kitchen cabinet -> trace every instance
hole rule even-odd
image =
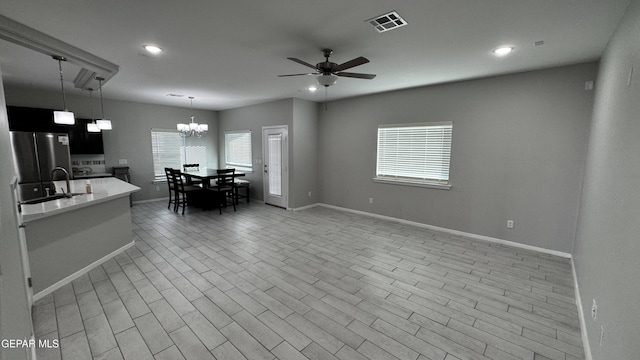
[[[93,120],[88,119],[76,118],[76,125],[58,125],[53,122],[53,109],[47,109],[11,106],[7,106],[7,109],[10,131],[46,132],[65,133],[69,133],[70,149],[70,154],[104,154],[102,133],[88,133],[85,125]]]
[[[104,154],[102,132],[94,133],[89,133],[86,129],[87,124],[93,121],[90,119],[82,119],[76,118],[76,124],[70,128],[69,132],[70,150],[71,154]]]

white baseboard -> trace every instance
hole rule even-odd
[[[577,275],[573,258],[571,261],[574,284],[575,299],[577,307],[579,317],[581,332],[582,341],[585,355],[585,360],[592,360],[592,358],[586,325],[586,320],[584,316],[584,311],[579,290]]]
[[[368,216],[390,221],[398,222],[404,224],[425,228],[436,231],[448,233],[453,235],[462,236],[478,240],[486,241],[524,249],[571,259],[571,254],[569,253],[528,245],[506,240],[455,230],[426,224],[377,214],[321,203],[317,203],[304,208],[309,208],[319,206],[345,211],[361,215]]]
[[[164,197],[162,198],[157,198],[145,200],[141,200],[133,201],[133,204],[141,204],[154,202],[163,201],[167,201],[168,203],[169,197]]]
[[[295,211],[300,211],[312,208],[320,205],[319,203],[316,203],[312,204],[296,208],[289,208],[286,210]]]
[[[33,296],[33,303],[39,300],[58,289],[66,285],[76,279],[80,277],[94,268],[102,264],[110,259],[115,256],[121,253],[134,246],[134,241],[130,242],[132,243],[127,244],[87,266],[68,276],[48,287],[39,292]]]

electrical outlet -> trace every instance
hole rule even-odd
[[[119,159],[118,162],[119,165],[126,165],[128,163],[127,160],[128,159]]]
[[[156,186],[155,189],[156,191],[160,191],[160,187],[158,186]]]
[[[312,197],[312,193],[310,190],[308,193],[308,197]]]
[[[372,204],[373,204],[374,200],[373,202],[373,198],[369,198],[369,203]]]
[[[512,229],[514,228],[514,221],[512,220],[507,220],[507,228]]]
[[[597,314],[598,308],[596,303],[596,299],[594,298],[593,300],[591,312],[592,318],[595,321],[597,318]]]

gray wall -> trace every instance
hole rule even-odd
[[[224,166],[224,131],[245,130],[252,129],[252,141],[253,173],[247,174],[246,179],[251,181],[251,197],[261,201],[264,201],[263,184],[262,157],[262,126],[287,125],[289,138],[289,191],[288,208],[296,208],[316,203],[318,198],[317,183],[317,150],[318,146],[317,127],[317,104],[309,101],[298,99],[287,99],[243,107],[219,112],[219,142],[220,164]],[[312,195],[308,196],[309,191]]]
[[[319,153],[321,201],[329,204],[507,240],[570,253],[575,232],[579,199],[593,97],[593,91],[584,91],[585,81],[596,79],[597,62],[380,94],[332,102],[319,112]],[[445,190],[374,183],[376,160],[376,138],[378,124],[428,122],[453,121],[453,132],[450,179],[452,190]],[[507,219],[515,220],[515,229],[506,229]]]
[[[27,305],[26,289],[24,283],[25,277],[20,252],[15,208],[10,187],[11,182],[15,175],[13,159],[9,136],[9,130],[5,102],[4,92],[0,71],[0,339],[29,339],[32,332],[30,310]],[[25,349],[5,349],[0,346],[0,359],[27,359]]]
[[[620,359],[638,359],[640,352],[640,314],[638,307],[640,296],[640,182],[640,45],[637,38],[640,33],[640,1],[633,0],[602,58],[595,100],[578,227],[574,250],[574,259],[593,359],[597,360]],[[597,321],[593,321],[590,314],[593,299],[596,299],[599,308]],[[605,331],[603,345],[599,345],[601,325]],[[632,82],[628,84],[629,74],[634,69]]]
[[[246,179],[251,182],[251,198],[264,201],[263,190],[262,151],[262,126],[284,125],[288,125],[290,139],[293,123],[293,99],[286,99],[277,101],[254,105],[228,110],[218,112],[219,122],[219,161],[221,166],[224,166],[225,153],[224,152],[224,135],[225,131],[243,130],[252,130],[252,143],[253,173],[246,174]],[[291,163],[292,145],[292,141],[289,142],[290,165]],[[292,180],[290,170],[289,177],[290,187]]]
[[[317,203],[319,198],[318,187],[318,104],[310,101],[295,99],[293,105],[293,129],[291,138],[293,142],[293,179],[290,185],[290,191],[291,201],[289,205],[292,208],[297,208]]]
[[[106,165],[108,169],[114,166],[119,166],[119,159],[126,159],[131,172],[131,182],[140,187],[140,191],[133,194],[134,200],[144,200],[168,196],[166,184],[153,184],[153,165],[150,132],[152,128],[169,129],[175,129],[177,122],[189,122],[191,113],[190,108],[174,107],[104,99],[105,116],[112,121],[113,130],[103,132]],[[7,87],[6,98],[7,105],[46,108],[57,108],[61,106],[60,93],[44,91],[26,88]],[[208,167],[217,168],[218,164],[217,123],[217,112],[202,110],[194,110],[196,122],[209,124],[209,134],[199,139],[194,137],[187,139],[187,145],[207,145],[207,155]],[[76,117],[91,118],[89,101],[88,97],[67,96],[67,107],[75,113]],[[96,108],[99,103],[93,103]]]

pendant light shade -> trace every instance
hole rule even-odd
[[[60,76],[61,90],[63,102],[63,106],[64,110],[62,111],[54,111],[53,114],[55,124],[68,125],[75,125],[75,120],[74,113],[67,110],[66,105],[66,100],[64,90],[63,73],[62,69],[61,62],[66,60],[64,57],[55,55],[56,56],[52,56],[54,60],[57,60],[59,64],[59,70]]]
[[[112,125],[110,120],[106,120],[102,119],[100,120],[96,120],[97,125],[99,129],[104,130],[112,130]]]
[[[101,130],[112,130],[112,125],[111,121],[105,118],[104,113],[104,108],[102,90],[102,81],[105,79],[101,77],[95,77],[97,78],[95,79],[99,81],[100,89],[100,97],[101,107],[102,119],[100,119],[96,121],[97,127]]]
[[[88,123],[87,126],[87,132],[93,133],[97,133],[101,132],[101,129],[99,129],[98,125],[94,123]]]
[[[74,114],[73,112],[65,111],[54,111],[53,114],[54,118],[54,122],[55,124],[66,125],[74,125],[75,123],[75,119]]]

